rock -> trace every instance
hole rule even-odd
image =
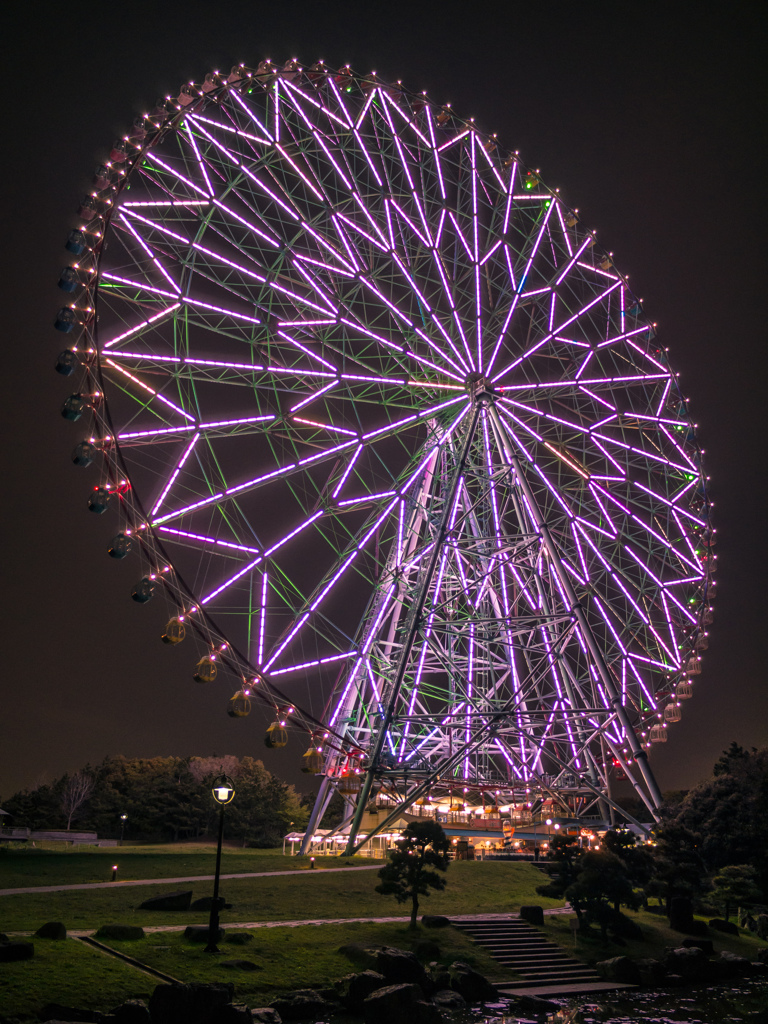
[[[634,961],[638,971],[640,983],[645,986],[653,988],[663,983],[666,975],[666,971],[664,965],[661,961],[650,958],[640,958]]]
[[[251,1010],[247,1005],[230,1003],[217,1008],[213,1015],[209,1018],[210,1024],[251,1024],[253,1019]]]
[[[755,921],[755,930],[759,938],[763,940],[768,939],[768,914],[759,914]]]
[[[5,944],[9,942],[10,941],[8,936],[4,933],[0,933],[0,944]]]
[[[161,911],[187,911],[190,907],[192,896],[192,890],[187,891],[179,891],[151,897],[146,900],[139,905],[139,909],[156,910]]]
[[[191,984],[162,984],[155,987],[149,1002],[149,1009],[153,1024],[209,1024],[209,1018],[222,1006],[231,1003],[234,990],[233,983],[215,984],[189,983]]]
[[[54,1002],[45,1005],[38,1013],[38,1019],[42,1021],[87,1022],[85,1024],[100,1024],[106,1015],[101,1012],[65,1006]]]
[[[278,1012],[273,1007],[264,1007],[260,1008],[251,1008],[252,1020],[258,1024],[282,1024],[282,1020]]]
[[[755,968],[749,960],[727,950],[723,950],[719,955],[712,963],[718,979],[728,979],[748,976],[754,972]]]
[[[739,932],[738,926],[732,922],[721,919],[713,919],[709,921],[709,926],[715,930],[724,933],[738,936]]]
[[[132,999],[126,1001],[114,1009],[111,1014],[116,1024],[150,1024],[150,1018],[148,1006],[144,1000],[138,999]]]
[[[709,956],[714,955],[713,943],[711,939],[701,938],[693,938],[687,937],[679,944],[684,948],[696,948],[700,949]]]
[[[765,947],[758,950],[756,954],[756,958],[758,962],[768,965],[768,947]]]
[[[692,901],[686,897],[673,897],[670,902],[669,920],[670,926],[673,930],[689,933],[692,933],[693,927],[693,918]]]
[[[226,936],[225,941],[228,943],[235,945],[245,945],[253,940],[254,936],[250,933],[245,931],[229,931]]]
[[[449,918],[441,915],[423,915],[421,920],[422,925],[427,928],[441,928],[450,926],[451,922]]]
[[[278,1012],[283,1021],[303,1020],[323,1015],[330,1009],[330,1004],[315,990],[306,989],[304,990],[297,990],[272,1001],[272,1008]]]
[[[543,907],[535,905],[521,906],[520,909],[519,917],[532,925],[539,926],[543,926],[544,922]]]
[[[352,947],[352,957],[366,967],[382,974],[389,984],[406,983],[413,983],[421,986],[425,994],[432,992],[432,983],[424,968],[413,953],[390,947],[359,947]],[[341,952],[345,952],[351,947],[342,947]]]
[[[621,983],[640,984],[640,973],[637,964],[630,958],[626,956],[619,956],[596,963],[595,968],[604,979]]]
[[[97,939],[109,939],[121,941],[133,941],[145,938],[145,933],[143,927],[132,925],[113,924],[101,926],[94,936]]]
[[[495,987],[482,975],[465,963],[457,961],[451,964],[448,970],[450,981],[449,988],[458,993],[468,1002],[478,1002],[488,999],[494,999],[498,996]]]
[[[263,970],[263,967],[250,960],[240,959],[221,961],[220,966],[230,969],[246,971],[250,972]]]
[[[11,941],[4,944],[0,945],[0,962],[12,962],[30,959],[34,956],[34,944],[30,942],[16,941]]]
[[[207,943],[209,940],[209,925],[199,925],[187,926],[183,934],[188,941],[196,943]],[[219,927],[215,942],[224,942],[225,930]]]
[[[363,1009],[365,1024],[392,1024],[393,1020],[400,1020],[412,1024],[440,1024],[444,1019],[437,1006],[424,1002],[419,985],[406,983],[386,986],[378,990],[364,1000]]]
[[[364,1000],[375,991],[386,986],[387,982],[383,974],[369,970],[348,975],[336,982],[335,989],[337,996],[345,1006],[354,1011],[361,1012]]]
[[[413,951],[417,958],[421,960],[434,960],[440,956],[440,946],[436,942],[428,940],[419,940],[414,944]]]
[[[35,932],[35,935],[40,938],[55,940],[63,940],[67,938],[67,930],[65,926],[62,922],[51,921],[44,924]]]
[[[210,911],[213,905],[213,896],[206,896],[191,902],[190,909],[199,910]],[[217,900],[219,909],[231,908],[231,904],[227,904],[223,896],[219,895]]]
[[[700,982],[710,980],[712,973],[707,955],[699,948],[678,947],[674,949],[668,949],[665,956],[664,965],[669,973],[682,976],[688,982]]]
[[[467,1003],[461,994],[450,989],[443,989],[435,993],[432,997],[432,1002],[441,1009],[461,1009],[466,1007]]]

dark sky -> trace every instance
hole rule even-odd
[[[653,762],[662,790],[689,786],[705,775],[730,740],[759,747],[768,743],[768,688],[766,684],[766,328],[766,80],[758,68],[767,44],[759,5],[637,2],[320,4],[188,1],[182,4],[94,4],[38,18],[35,4],[13,36],[14,51],[4,65],[4,262],[5,386],[2,393],[6,485],[2,505],[4,642],[0,656],[0,797],[115,753],[138,756],[226,753],[263,757],[268,767],[295,781],[304,743],[299,737],[279,754],[265,751],[260,720],[232,721],[221,710],[230,690],[195,687],[186,655],[159,643],[166,610],[129,601],[136,569],[106,556],[110,527],[85,508],[90,479],[69,462],[78,430],[58,415],[68,384],[52,370],[62,339],[51,326],[62,296],[55,286],[79,195],[113,140],[157,97],[217,67],[292,57],[377,72],[446,102],[515,149],[580,211],[582,225],[594,228],[644,301],[692,404],[711,479],[720,544],[716,619],[697,692],[665,748],[654,750]]]

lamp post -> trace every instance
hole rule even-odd
[[[214,780],[211,791],[214,799],[219,805],[219,823],[213,897],[210,912],[208,934],[208,942],[205,948],[205,953],[219,953],[217,942],[219,927],[219,886],[224,820],[224,807],[234,799],[235,791],[232,779],[225,775],[221,775]]]
[[[127,814],[121,814],[120,816],[121,826],[120,843],[122,846],[124,835],[125,825],[127,818]]]

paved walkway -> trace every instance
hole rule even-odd
[[[85,883],[66,885],[40,886],[0,889],[0,896],[10,895],[92,889],[130,887],[163,884],[180,884],[203,881],[213,881],[214,874],[183,877],[176,877]],[[377,864],[351,867],[323,868],[313,871],[309,869],[297,869],[281,871],[221,874],[221,880],[312,874],[319,876],[325,873],[340,872],[369,871],[379,869],[383,865]]]

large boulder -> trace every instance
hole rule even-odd
[[[464,1009],[467,1005],[466,1001],[461,994],[450,989],[444,989],[434,993],[432,997],[432,1002],[441,1009]]]
[[[664,965],[661,961],[651,958],[640,958],[635,961],[639,977],[640,984],[646,987],[653,988],[661,985],[664,981],[666,975],[666,971]]]
[[[604,980],[622,983],[640,984],[640,973],[637,964],[630,958],[626,956],[619,956],[596,963],[595,968]]]
[[[282,1024],[282,1020],[277,1010],[271,1007],[263,1007],[259,1008],[252,1008],[251,1012],[252,1016],[252,1021],[256,1024]]]
[[[458,961],[452,963],[448,969],[449,979],[449,989],[459,993],[466,1001],[471,1003],[494,999],[498,996],[495,987],[481,974],[465,963]]]
[[[713,943],[712,939],[686,937],[680,944],[681,947],[690,948],[698,948],[700,949],[709,956],[713,956],[714,952]]]
[[[214,901],[213,896],[205,896],[191,902],[190,909],[195,910],[210,911],[213,906]],[[218,909],[231,909],[232,904],[227,904],[223,896],[219,895],[217,898]]]
[[[536,905],[528,905],[520,907],[519,915],[521,919],[526,921],[530,924],[536,926],[543,926],[544,920],[543,907]]]
[[[337,996],[346,1007],[357,1012],[361,1012],[364,1000],[377,990],[386,986],[387,982],[383,974],[369,970],[348,975],[336,982],[335,989]]]
[[[712,963],[716,978],[726,980],[739,977],[745,977],[750,975],[761,968],[754,966],[750,960],[724,949]]]
[[[363,1008],[365,1024],[390,1024],[394,1021],[403,1021],[409,1024],[441,1024],[444,1018],[436,1006],[425,1002],[422,997],[422,991],[418,985],[405,983],[386,986],[376,991],[364,1001]]]
[[[702,949],[696,948],[679,947],[672,949],[668,949],[665,954],[664,965],[668,974],[680,976],[688,982],[703,982],[711,979],[712,973],[709,959]]]
[[[210,1019],[210,1024],[252,1024],[253,1018],[251,1009],[246,1004],[238,1004],[230,1003],[218,1007]]]
[[[97,939],[105,939],[121,941],[134,941],[144,939],[145,935],[144,929],[140,926],[119,924],[102,925],[94,936]]]
[[[114,1024],[150,1024],[150,1018],[149,1011],[146,1001],[139,999],[132,999],[124,1002],[112,1010],[111,1016],[114,1020]]]
[[[62,922],[51,921],[42,925],[34,934],[40,938],[56,940],[65,940],[67,937],[67,930],[65,926]]]
[[[739,935],[739,931],[738,927],[735,923],[721,919],[711,919],[708,923],[710,928],[720,932],[733,935]]]
[[[209,1024],[209,1020],[215,1013],[217,1009],[232,1002],[234,987],[233,983],[215,984],[189,983],[191,984],[162,984],[155,987],[149,1002],[149,1009],[153,1024]]]
[[[291,1021],[315,1019],[319,1016],[326,1016],[329,1010],[334,1007],[315,990],[306,989],[294,991],[272,1001],[271,1005],[278,1013],[283,1021]]]
[[[768,914],[759,914],[755,920],[755,926],[754,930],[760,939],[764,940],[768,939]]]
[[[422,925],[427,928],[439,928],[448,927],[451,923],[450,918],[440,915],[423,915],[421,920]]]
[[[694,932],[694,923],[692,901],[686,897],[673,897],[670,902],[669,920],[670,927],[674,930],[684,932],[690,934]]]
[[[163,911],[184,911],[189,910],[192,898],[192,890],[186,891],[178,891],[150,897],[139,905],[139,909]]]
[[[363,947],[358,945],[342,946],[339,951],[366,968],[382,974],[389,984],[398,984],[413,983],[421,986],[425,994],[432,992],[432,982],[424,968],[413,953],[392,947]]]
[[[30,959],[34,956],[34,944],[30,942],[16,941],[12,941],[0,945],[0,962],[12,962]]]

